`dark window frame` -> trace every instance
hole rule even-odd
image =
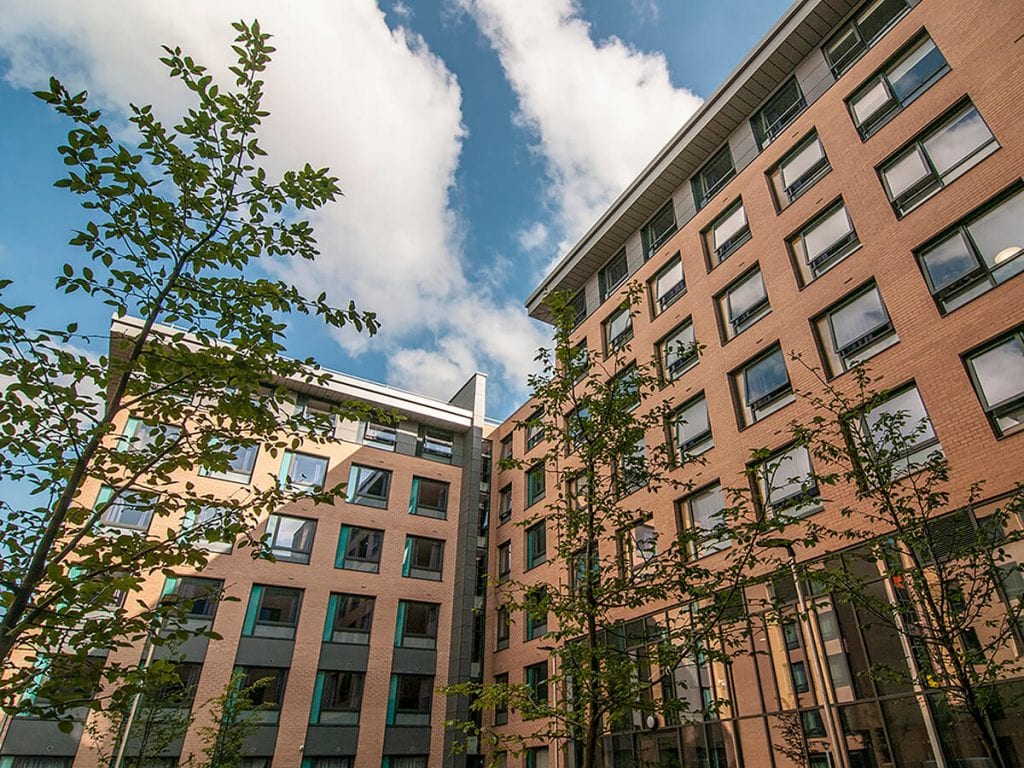
[[[750,121],[751,125],[758,147],[762,151],[777,139],[785,129],[803,113],[808,106],[796,76],[792,75],[789,79],[779,86],[754,114]],[[774,105],[774,102],[783,97],[788,87],[796,87],[796,98],[769,124],[764,112]]]
[[[728,142],[726,142],[709,157],[691,179],[691,186],[696,210],[702,210],[737,174],[735,163]],[[706,184],[705,174],[722,156],[728,156],[730,169],[711,185]]]

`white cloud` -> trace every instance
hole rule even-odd
[[[518,98],[520,123],[537,137],[536,150],[543,156],[550,182],[546,195],[562,239],[555,257],[556,261],[589,227],[701,103],[700,97],[672,85],[664,55],[638,51],[616,37],[595,42],[575,0],[457,0],[473,17],[498,54],[504,71]]]
[[[546,225],[541,222],[535,222],[530,225],[520,230],[516,236],[517,241],[521,249],[525,251],[533,251],[541,248],[548,243],[549,235],[549,231]]]
[[[656,23],[660,20],[661,10],[657,0],[630,0],[630,5],[634,15],[642,18],[645,22],[652,23]]]
[[[368,349],[390,355],[392,382],[447,398],[476,368],[492,373],[491,382],[509,382],[521,397],[525,371],[544,335],[520,308],[494,301],[469,275],[462,259],[462,227],[449,199],[465,133],[459,84],[454,76],[419,36],[404,28],[390,30],[375,0],[307,0],[299,14],[289,4],[251,0],[213,3],[195,0],[173,3],[65,3],[54,0],[20,0],[6,6],[0,33],[0,52],[11,61],[6,78],[16,86],[38,88],[54,72],[72,87],[88,87],[93,98],[105,107],[154,102],[171,120],[187,99],[157,60],[162,43],[177,45],[215,72],[225,73],[230,57],[231,20],[259,18],[277,50],[265,77],[266,107],[271,113],[262,134],[271,173],[304,163],[329,167],[339,179],[346,197],[312,217],[323,256],[312,264],[270,266],[312,293],[326,292],[338,304],[354,298],[361,308],[376,310],[385,328]],[[355,355],[367,350],[366,338],[346,332],[337,335],[338,342]],[[479,333],[500,316],[501,337],[493,342]],[[404,5],[399,0],[391,9],[401,16]]]
[[[413,14],[412,9],[401,0],[397,0],[392,7],[392,12],[402,18],[407,20],[412,18]]]

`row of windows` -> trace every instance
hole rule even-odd
[[[18,756],[0,758],[0,768],[72,768],[74,758],[66,757]],[[331,757],[304,757],[301,764],[302,768],[354,768],[354,758],[345,756],[333,756]],[[428,768],[429,755],[383,756],[382,768]],[[150,757],[145,760],[145,768],[178,768],[179,757]],[[272,759],[268,757],[243,757],[239,764],[239,768],[271,768]],[[532,768],[548,768],[547,760],[530,764]]]
[[[946,60],[924,30],[851,94],[846,102],[852,119],[863,139],[867,139],[949,70]],[[905,0],[874,0],[861,9],[823,50],[838,77],[909,9]],[[778,209],[786,207],[829,170],[828,160],[816,134],[812,132],[767,173]],[[750,121],[759,146],[762,150],[808,106],[794,76],[776,91]],[[710,270],[750,238],[741,201],[731,204],[702,235]],[[690,180],[696,207],[700,211],[737,172],[727,143]],[[673,204],[670,199],[640,231],[645,262],[678,230]],[[931,178],[930,182],[920,176],[915,180],[923,186],[911,191],[914,206],[968,168],[962,155],[947,164],[942,161],[930,167],[916,169]],[[601,303],[628,277],[625,251],[618,252],[598,273]],[[676,279],[667,278],[657,299],[667,302],[686,289],[681,275]],[[950,145],[969,141],[966,124],[946,133],[945,153],[958,148]],[[573,298],[578,323],[588,314],[585,297],[582,291]],[[906,214],[905,201],[894,199],[908,190],[895,191],[885,185],[898,215]],[[978,117],[973,128],[979,133],[988,133],[986,155],[998,146]],[[903,175],[911,173],[912,162],[904,155]],[[947,172],[951,175],[944,182],[941,177]]]

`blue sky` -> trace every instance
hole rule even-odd
[[[501,419],[526,397],[525,374],[548,331],[526,317],[522,303],[540,279],[784,12],[785,0],[419,0],[308,0],[300,4],[260,2],[75,3],[39,0],[9,5],[0,34],[0,121],[0,276],[16,280],[10,299],[35,305],[40,326],[75,321],[91,333],[105,334],[110,317],[101,307],[56,294],[51,286],[62,261],[82,258],[65,243],[83,219],[75,199],[51,186],[62,170],[55,149],[68,127],[30,95],[54,73],[74,88],[86,88],[115,125],[124,125],[120,109],[129,102],[154,104],[171,121],[186,102],[157,61],[161,44],[177,44],[219,73],[229,64],[230,20],[258,17],[279,50],[266,78],[269,118],[263,135],[273,172],[307,162],[332,167],[347,196],[314,216],[323,255],[315,265],[268,264],[265,269],[345,304],[349,298],[378,313],[385,330],[371,341],[347,332],[331,335],[308,322],[292,326],[287,347],[296,356],[314,355],[325,366],[447,398],[476,369],[489,374],[488,415]]]

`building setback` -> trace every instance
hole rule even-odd
[[[850,386],[842,374],[857,361],[870,357],[873,376],[925,413],[950,464],[950,509],[966,505],[971,482],[984,478],[986,496],[997,499],[1024,477],[1024,254],[1024,126],[1019,105],[1024,74],[1024,5],[1017,0],[799,0],[530,296],[530,315],[551,322],[544,298],[552,290],[571,291],[581,319],[573,335],[599,360],[627,341],[636,359],[659,359],[666,397],[687,408],[705,464],[682,471],[698,491],[741,484],[752,447],[786,448],[789,422],[809,419],[813,410],[790,392],[821,389],[809,370],[790,361],[791,352],[825,371],[838,388]],[[544,451],[514,425],[535,410],[528,402],[500,426],[484,423],[484,376],[476,375],[448,403],[338,374],[323,388],[295,388],[296,409],[356,398],[401,414],[397,426],[339,421],[334,441],[274,457],[264,450],[242,458],[230,477],[188,476],[217,497],[294,469],[349,483],[348,498],[332,506],[295,503],[264,522],[278,562],[251,558],[250,551],[219,551],[204,572],[154,577],[136,597],[152,604],[170,590],[185,595],[211,581],[239,600],[202,607],[222,641],[190,641],[185,662],[200,703],[222,692],[234,668],[272,679],[273,703],[247,747],[246,768],[430,768],[479,764],[480,758],[448,756],[443,720],[467,715],[434,690],[445,682],[477,678],[527,682],[527,671],[549,664],[545,641],[517,631],[498,642],[494,609],[502,588],[481,577],[511,550],[510,577],[525,584],[566,582],[569,574],[555,562],[525,564],[525,520],[544,506],[528,506],[525,471],[491,469],[490,445],[528,461]],[[864,629],[864,617],[838,603],[814,616],[829,664],[825,692],[807,684],[807,653],[777,626],[763,634],[745,662],[707,670],[711,695],[731,699],[726,717],[695,724],[639,724],[607,739],[607,765],[625,765],[638,753],[665,766],[917,766],[978,757],[957,731],[930,735],[912,694],[863,682],[867,665],[903,653],[894,637]],[[0,768],[93,768],[101,762],[80,722],[69,735],[33,718],[10,718],[0,732]],[[657,534],[670,539],[685,522],[689,501],[665,491],[646,500]],[[527,754],[507,758],[508,767],[573,766],[574,752],[537,742]],[[840,744],[827,744],[813,717],[824,696],[837,709],[844,731]],[[784,374],[756,392],[746,372],[765,360],[782,360]],[[644,286],[644,304],[632,320],[618,310],[628,280]],[[1024,742],[1011,714],[995,723],[1006,748],[1024,757]],[[795,756],[773,748],[792,716],[802,723]],[[201,748],[194,728],[163,760],[168,767]],[[532,731],[513,711],[502,724],[488,711],[483,724],[512,734]],[[823,522],[842,526],[839,498],[816,513]],[[671,351],[679,341],[701,345],[699,357],[682,358]],[[134,662],[150,653],[141,647],[116,652],[120,661]],[[161,535],[182,521],[157,519],[149,532]],[[82,490],[99,500],[103,490],[93,484]]]

